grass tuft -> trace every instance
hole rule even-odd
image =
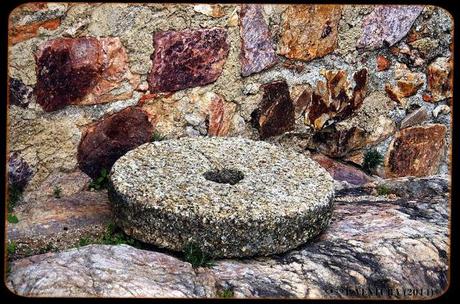
[[[214,263],[202,250],[196,243],[188,243],[183,250],[184,259],[191,264],[193,268],[202,267],[210,267],[214,265]]]
[[[92,190],[101,190],[107,188],[108,182],[109,171],[107,169],[103,168],[97,178],[92,180],[89,185],[89,189]]]
[[[383,163],[383,155],[378,152],[377,150],[373,149],[374,150],[369,150],[365,153],[363,163],[363,168],[367,173],[371,174],[373,170],[374,170],[380,165]]]

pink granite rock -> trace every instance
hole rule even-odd
[[[242,76],[247,76],[251,74],[256,73],[273,66],[278,62],[272,41],[270,32],[262,14],[262,9],[261,5],[255,4],[241,4],[240,19],[241,53],[240,56],[240,60],[242,68]]]
[[[219,77],[228,54],[229,46],[227,42],[227,33],[225,29],[219,28],[159,32],[154,35],[154,44],[155,50],[152,56],[153,61],[153,65],[148,78],[149,88],[152,93],[157,92],[170,92],[198,86],[203,86],[213,82]]]
[[[379,5],[371,13],[364,18],[362,26],[363,32],[361,37],[358,42],[358,48],[375,49],[386,45],[391,46],[393,45],[406,36],[415,20],[423,10],[423,6],[413,5]]]

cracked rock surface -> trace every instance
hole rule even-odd
[[[112,246],[104,245],[91,245],[63,252],[38,255],[13,262],[6,285],[15,293],[25,296],[43,296],[182,297],[217,297],[222,289],[231,289],[235,297],[303,298],[355,298],[363,296],[352,291],[362,288],[366,291],[365,297],[418,299],[436,297],[448,286],[449,244],[448,220],[449,216],[448,200],[449,178],[439,176],[431,180],[414,178],[392,180],[392,185],[404,189],[413,189],[428,183],[439,189],[426,196],[411,195],[403,198],[386,196],[371,196],[367,187],[338,190],[334,201],[335,209],[331,224],[326,231],[313,241],[285,254],[261,258],[240,260],[228,259],[218,261],[210,268],[192,268],[190,264],[163,253],[141,250],[125,245]],[[421,289],[423,294],[403,293],[403,289]],[[393,295],[388,294],[392,287]]]
[[[194,242],[200,244],[205,252],[214,257],[238,257],[281,253],[301,245],[316,235],[328,225],[332,211],[333,181],[330,175],[315,162],[303,155],[293,151],[286,151],[268,143],[239,138],[183,138],[145,144],[127,153],[116,162],[111,171],[109,193],[116,219],[127,234],[144,242],[180,252],[189,243]],[[217,182],[206,179],[206,173],[218,169],[238,170],[245,177],[234,184]]]

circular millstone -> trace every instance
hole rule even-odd
[[[128,152],[115,163],[110,174],[109,193],[117,223],[126,233],[141,241],[180,252],[191,244],[196,244],[211,257],[239,257],[282,253],[303,244],[328,226],[331,216],[334,191],[332,177],[315,162],[301,154],[283,149],[268,143],[240,138],[188,138],[148,143]]]

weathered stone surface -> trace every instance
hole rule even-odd
[[[385,86],[385,90],[390,98],[395,101],[405,106],[406,104],[405,98],[416,94],[418,90],[422,87],[425,82],[425,76],[423,73],[413,72],[410,71],[405,64],[397,63],[395,69],[395,75],[396,85],[386,84]]]
[[[89,126],[82,138],[78,147],[78,153],[77,158],[80,169],[91,177],[96,178],[105,167],[108,171],[117,159],[128,151],[144,143],[150,141],[153,129],[152,125],[149,121],[147,113],[139,108],[134,107],[130,107],[107,117]]]
[[[13,152],[9,154],[8,165],[8,185],[17,187],[21,189],[25,187],[32,177],[33,173],[30,167],[24,159],[17,152]]]
[[[449,243],[449,216],[447,179],[422,179],[413,179],[408,183],[394,182],[395,189],[407,189],[406,184],[411,186],[404,199],[375,198],[358,189],[340,190],[335,200],[335,209],[331,226],[316,240],[284,255],[240,261],[236,260],[220,260],[213,267],[193,270],[190,264],[162,253],[141,250],[125,245],[112,246],[102,245],[92,245],[63,252],[36,256],[13,262],[6,284],[15,293],[25,296],[58,296],[155,297],[215,297],[225,289],[231,289],[236,298],[262,297],[277,298],[335,298],[426,299],[438,296],[448,287]],[[401,285],[413,289],[424,289],[423,295],[402,294]],[[427,196],[418,195],[428,183],[432,190],[426,192]],[[363,289],[364,295],[356,293],[355,288]],[[389,288],[393,289],[393,294],[389,295]],[[400,294],[394,292],[398,287]]]
[[[350,155],[367,145],[372,145],[381,142],[395,132],[395,122],[388,116],[390,111],[394,108],[394,102],[389,99],[384,93],[376,91],[372,93],[364,99],[362,106],[349,118],[315,132],[309,144],[311,149],[315,149],[322,153],[335,158]]]
[[[230,104],[225,102],[222,97],[216,94],[212,94],[209,98],[211,99],[209,104],[208,111],[208,127],[207,134],[210,136],[225,136],[228,134],[231,124],[231,120],[235,111],[235,105]]]
[[[153,66],[148,77],[149,87],[151,92],[170,92],[192,87],[201,86],[214,82],[220,76],[229,51],[229,46],[227,42],[227,31],[222,28],[212,28],[210,29],[205,29],[159,32],[154,34],[154,43],[155,51],[152,56]]]
[[[334,180],[345,181],[351,184],[356,185],[360,185],[365,184],[371,181],[372,179],[360,170],[354,167],[339,162],[319,153],[311,154],[311,158],[317,162],[330,173]]]
[[[342,70],[336,71],[325,71],[323,75],[326,79],[326,84],[322,81],[318,81],[317,85],[313,92],[309,93],[305,90],[304,94],[311,94],[311,102],[305,111],[305,124],[309,125],[317,129],[321,129],[328,122],[330,123],[343,120],[349,117],[357,111],[362,105],[366,91],[367,77],[367,69],[362,69],[353,75],[355,82],[355,86],[352,90],[347,80],[346,72]],[[308,97],[302,97],[308,100]]]
[[[391,64],[391,63],[386,57],[382,55],[378,55],[377,58],[377,71],[381,71],[388,70]]]
[[[428,80],[428,93],[433,97],[429,100],[432,102],[437,102],[444,99],[452,97],[453,86],[452,69],[452,63],[449,59],[444,57],[438,58],[428,66],[427,76]]]
[[[222,5],[198,4],[193,6],[194,11],[208,16],[216,18],[223,17],[225,14],[221,6]]]
[[[449,114],[450,112],[450,107],[447,105],[438,105],[432,112],[433,115],[436,119],[439,115],[440,114]]]
[[[242,76],[248,76],[251,74],[259,72],[275,65],[278,61],[272,41],[270,32],[262,14],[263,9],[261,5],[255,4],[242,4],[240,11],[240,24],[241,50],[240,59],[242,70]]]
[[[206,253],[213,257],[240,257],[281,253],[303,244],[327,227],[332,211],[333,181],[329,174],[315,162],[297,152],[283,149],[262,141],[254,141],[237,137],[223,138],[211,138],[198,137],[149,143],[129,152],[115,163],[110,174],[109,194],[117,224],[129,235],[144,242],[181,252],[189,243],[198,243]],[[236,170],[244,177],[235,184],[214,182],[206,178],[206,173],[219,169]]]
[[[44,251],[67,249],[76,246],[81,238],[85,238],[101,236],[105,231],[108,224],[111,220],[111,212],[106,191],[91,192],[87,191],[80,191],[74,194],[68,195],[63,191],[62,196],[58,198],[53,197],[52,193],[47,195],[38,196],[23,203],[24,205],[18,210],[13,210],[19,221],[17,224],[8,224],[7,230],[8,240],[16,242],[16,250],[12,258],[14,259],[40,253]]]
[[[58,17],[57,19],[53,19],[49,20],[39,21],[28,24],[16,26],[13,25],[10,29],[9,36],[9,43],[14,44],[27,40],[36,36],[41,28],[48,30],[54,30],[60,26],[61,21]]]
[[[324,56],[334,51],[337,45],[337,29],[341,14],[341,5],[292,5],[287,8],[283,14],[282,31],[278,53],[292,59],[298,59],[308,61]]]
[[[13,78],[10,78],[9,85],[9,104],[19,106],[23,108],[27,107],[32,97],[32,94],[33,90],[31,87],[27,86],[21,81],[17,79]]]
[[[387,177],[420,176],[435,175],[438,170],[440,159],[444,152],[445,136],[447,128],[443,125],[437,124],[426,125],[408,128],[399,131],[391,143],[385,158],[385,172]]]
[[[400,129],[402,129],[416,125],[417,125],[425,121],[428,117],[428,113],[425,107],[422,106],[414,111],[408,115],[402,120],[400,125]]]
[[[363,33],[358,42],[358,47],[369,49],[374,49],[386,46],[392,46],[406,35],[409,31],[412,25],[423,9],[423,6],[411,5],[381,5],[376,7],[369,15],[364,18],[362,26]]]
[[[287,83],[284,80],[263,85],[263,89],[264,91],[262,99],[257,109],[254,110],[251,114],[251,121],[254,127],[257,128],[262,139],[272,136],[279,135],[294,128],[295,112],[293,103],[291,99]]]
[[[77,147],[80,140],[81,133],[80,126],[88,123],[88,118],[81,115],[77,115],[70,113],[56,113],[56,115],[43,115],[43,111],[35,111],[29,108],[24,109],[17,107],[9,107],[9,123],[8,127],[9,133],[9,150],[12,152],[18,152],[34,171],[34,175],[28,185],[28,188],[34,188],[40,183],[44,181],[52,172],[61,171],[72,172],[77,166]]]
[[[403,198],[410,199],[414,198],[428,200],[438,196],[442,196],[448,199],[451,191],[451,181],[448,175],[434,175],[426,177],[406,177],[387,179],[382,180],[378,185],[383,185],[390,190],[389,192]]]
[[[40,45],[35,55],[37,67],[37,83],[35,89],[37,101],[45,111],[54,111],[62,108],[70,104],[90,104],[103,103],[131,97],[133,92],[128,89],[113,90],[121,86],[136,87],[139,81],[138,77],[131,74],[127,66],[127,56],[118,38],[105,38],[84,37],[80,38],[59,38],[48,41]]]

